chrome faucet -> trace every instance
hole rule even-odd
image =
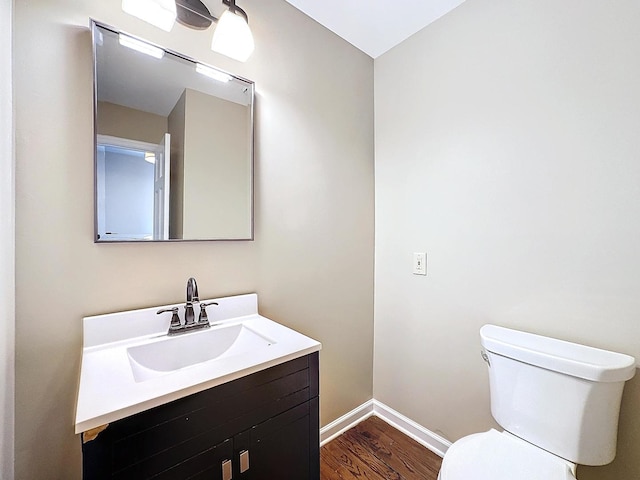
[[[185,314],[184,323],[181,323],[178,314],[178,307],[174,307],[157,311],[157,314],[168,312],[172,312],[172,317],[170,327],[168,331],[168,335],[176,335],[200,329],[209,328],[210,326],[206,311],[206,307],[213,305],[219,305],[215,302],[200,303],[198,290],[196,279],[192,277],[187,280],[186,295],[186,302],[184,306]],[[195,322],[194,303],[199,303],[201,308],[198,320]]]
[[[199,303],[199,297],[197,284],[196,279],[192,277],[187,280],[186,294],[185,315],[185,326],[188,327],[195,323],[195,316],[193,306],[194,303]]]

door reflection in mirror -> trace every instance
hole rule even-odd
[[[166,134],[161,142],[157,145],[120,138],[98,135],[97,158],[97,230],[98,240],[109,241],[164,240],[169,239],[168,221],[169,175],[169,164],[164,162],[170,145],[170,135]]]

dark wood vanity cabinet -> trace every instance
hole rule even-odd
[[[191,479],[224,480],[319,480],[319,408],[318,353],[316,352],[143,412],[112,423],[93,440],[83,443],[83,476],[84,480],[107,479],[136,479],[181,480]]]

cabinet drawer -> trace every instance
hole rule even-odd
[[[181,439],[181,443],[188,443],[190,448],[204,448],[223,440],[236,432],[250,427],[256,423],[263,420],[265,415],[272,416],[309,399],[308,378],[307,371],[303,370],[266,384],[239,392],[233,395],[217,398],[207,395],[209,403],[196,402],[200,405],[190,405],[187,411],[173,418],[167,418],[159,423],[147,425],[145,429],[130,431],[125,418],[122,426],[130,432],[125,433],[120,430],[121,425],[113,425],[117,438],[113,447],[114,463],[119,464],[130,464],[170,448],[176,444],[176,439]]]

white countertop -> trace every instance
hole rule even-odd
[[[248,354],[228,356],[193,365],[140,382],[135,381],[127,352],[127,348],[148,343],[165,336],[170,322],[171,314],[156,315],[157,309],[183,305],[170,305],[84,318],[82,363],[76,412],[75,432],[80,433],[186,396],[245,376],[270,367],[321,350],[321,343],[258,314],[256,293],[238,296],[206,300],[201,302],[217,301],[220,305],[208,309],[211,330],[239,323],[267,338],[274,339],[274,343],[266,349],[260,349]],[[186,335],[199,335],[199,331]],[[181,317],[184,311],[180,308]]]

